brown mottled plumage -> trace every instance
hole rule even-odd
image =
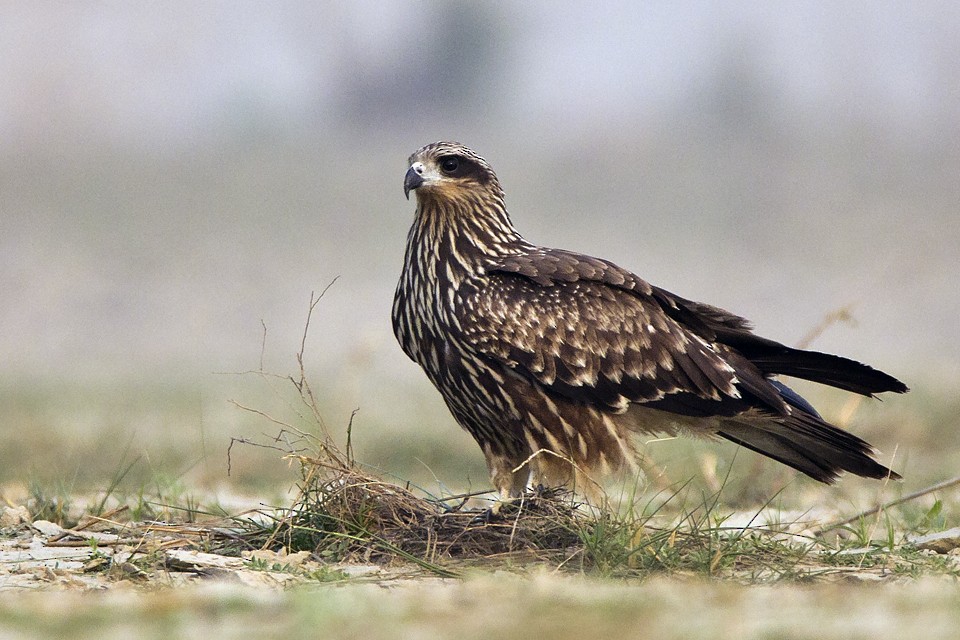
[[[457,420],[480,444],[502,499],[520,495],[533,473],[538,482],[561,484],[594,470],[609,471],[635,462],[630,436],[639,433],[685,434],[724,437],[777,460],[823,482],[833,482],[843,470],[870,478],[900,477],[871,458],[870,444],[824,421],[805,400],[774,378],[777,373],[799,377],[866,395],[887,391],[906,392],[905,384],[871,367],[837,356],[794,349],[754,335],[745,319],[713,306],[686,300],[656,287],[608,261],[561,250],[537,247],[524,240],[511,224],[497,176],[483,158],[457,142],[437,142],[413,153],[404,183],[405,194],[415,189],[418,203],[393,308],[393,331],[406,354],[424,369]]]

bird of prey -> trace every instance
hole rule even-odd
[[[439,391],[456,420],[480,444],[501,503],[521,495],[531,479],[547,486],[563,485],[636,463],[637,453],[631,443],[633,434],[674,434],[725,438],[776,460],[822,482],[831,483],[844,471],[868,478],[900,477],[874,459],[869,443],[825,421],[806,400],[774,377],[779,374],[802,378],[868,396],[881,392],[907,392],[907,386],[888,374],[844,357],[792,348],[754,334],[748,321],[723,309],[679,297],[606,260],[528,243],[515,229],[505,206],[504,193],[492,167],[474,151],[456,142],[436,142],[412,153],[404,180],[405,195],[415,190],[417,206],[392,311],[393,331],[404,352],[421,367]]]

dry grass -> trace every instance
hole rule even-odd
[[[484,511],[462,510],[465,500],[450,506],[458,498],[434,499],[377,478],[356,468],[336,468],[318,460],[300,459],[304,475],[297,500],[278,522],[266,545],[280,544],[292,550],[308,549],[323,557],[333,557],[339,560],[414,562],[441,575],[451,575],[441,564],[450,561],[532,559],[556,558],[579,545],[577,507],[571,494],[555,489],[532,495],[505,509],[495,521],[488,521]]]

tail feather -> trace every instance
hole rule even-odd
[[[883,392],[905,393],[909,389],[904,383],[884,372],[850,359],[825,353],[784,348],[784,352],[750,358],[755,365],[766,373],[787,375],[812,381],[868,396]]]
[[[877,393],[889,391],[900,393],[908,392],[908,387],[896,378],[862,363],[838,356],[788,347],[780,343],[754,334],[749,323],[745,319],[718,308],[681,298],[657,289],[656,294],[670,298],[664,309],[694,331],[711,341],[717,341],[738,351],[767,375],[782,374],[810,380],[869,396]]]
[[[796,349],[751,335],[747,339],[739,335],[732,345],[766,375],[781,374],[804,379],[868,396],[883,392],[906,393],[909,389],[905,384],[891,375],[862,363],[843,357],[819,352]]]
[[[849,472],[862,477],[900,479],[900,475],[877,462],[873,457],[874,449],[869,443],[818,418],[801,412],[795,412],[786,418],[773,418],[737,419],[725,421],[719,434],[725,438],[796,469],[819,481],[830,484],[834,482],[842,472]]]

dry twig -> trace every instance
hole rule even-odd
[[[818,533],[822,533],[855,522],[868,516],[880,513],[890,508],[916,499],[960,484],[960,475],[935,484],[889,502],[861,512],[849,518],[823,526]]]

